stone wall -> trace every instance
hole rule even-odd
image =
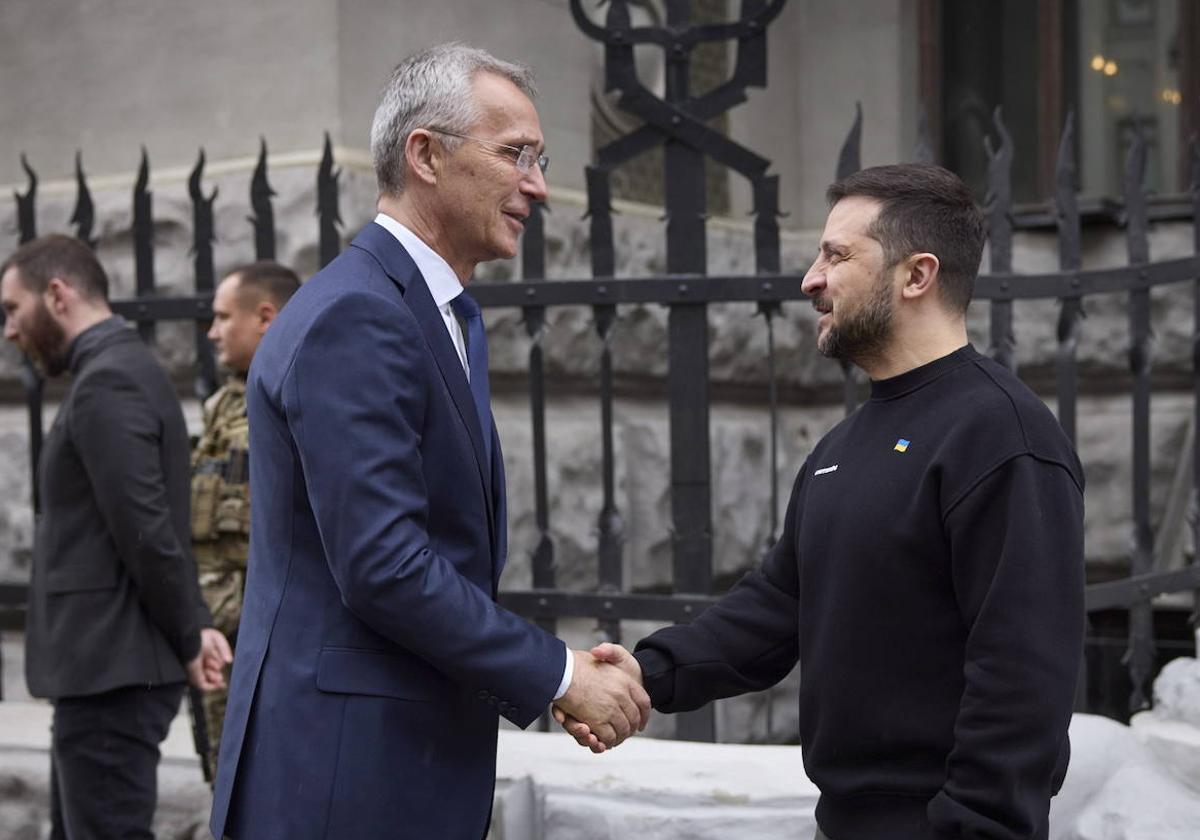
[[[714,554],[717,573],[729,578],[757,560],[772,535],[765,323],[752,304],[713,305],[710,314]],[[669,432],[665,399],[667,308],[641,304],[622,308],[611,339],[619,395],[614,409],[618,509],[622,519],[628,582],[637,589],[669,584]],[[561,307],[549,311],[543,342],[547,368],[550,517],[560,581],[570,588],[594,585],[600,491],[599,341],[587,307]],[[1120,564],[1127,555],[1131,525],[1131,403],[1128,395],[1126,298],[1108,294],[1088,301],[1080,350],[1079,450],[1087,473],[1087,555],[1092,562]],[[781,396],[778,480],[780,517],[792,479],[813,443],[840,418],[840,367],[814,352],[814,313],[804,302],[787,303],[774,331]],[[536,542],[533,503],[532,445],[526,373],[530,343],[518,310],[488,311],[496,415],[508,463],[512,560],[505,585],[518,588],[528,580],[528,557]],[[1162,514],[1191,412],[1192,288],[1185,284],[1153,292],[1156,388],[1152,413],[1152,512],[1156,523]],[[10,400],[0,405],[0,580],[23,580],[32,531],[29,509],[27,423],[17,380],[19,355],[7,344],[0,352],[0,390]],[[271,167],[280,258],[308,275],[316,270],[315,160],[287,157]],[[190,248],[191,212],[182,169],[156,173],[152,181],[160,294],[186,294],[193,288]],[[120,180],[94,185],[100,256],[111,274],[114,299],[133,295],[130,182]],[[218,271],[253,257],[247,167],[215,166],[205,184],[218,187],[215,258]],[[559,280],[589,276],[588,230],[580,194],[556,189],[546,221],[546,274]],[[656,208],[621,204],[615,226],[618,276],[653,276],[665,270],[663,223]],[[1039,387],[1051,392],[1057,310],[1054,302],[1016,304],[1017,362]],[[348,239],[373,216],[374,184],[360,154],[341,150],[341,205]],[[749,224],[717,218],[709,224],[710,273],[748,273],[754,270]],[[160,324],[156,351],[182,384],[189,381],[193,352],[191,324]],[[38,219],[40,231],[65,230],[74,199],[73,184],[43,184]],[[1022,234],[1016,239],[1015,262],[1019,271],[1053,270],[1056,242],[1047,234]],[[1110,229],[1085,236],[1085,268],[1125,262],[1122,236]],[[1151,232],[1152,255],[1162,259],[1190,254],[1191,225],[1163,223]],[[816,248],[817,230],[783,233],[783,269],[802,273]],[[506,282],[520,275],[520,261],[481,266],[478,282]],[[972,305],[970,329],[977,348],[987,348],[987,303]],[[0,203],[0,230],[15,230],[15,206]],[[186,407],[195,429],[199,412],[192,401]],[[43,423],[54,418],[50,403]]]
[[[0,3],[0,109],[6,124],[0,135],[0,186],[24,182],[18,155],[25,151],[43,179],[69,176],[77,148],[93,176],[134,169],[141,145],[158,166],[189,166],[202,144],[213,161],[254,154],[261,135],[273,151],[296,154],[315,148],[328,131],[336,144],[363,148],[381,86],[394,65],[410,52],[447,40],[461,40],[531,65],[539,79],[539,107],[555,186],[581,189],[594,149],[590,126],[594,97],[602,93],[603,49],[578,30],[565,0],[454,0],[415,7],[392,0],[268,0],[146,5],[132,0],[39,0]],[[822,191],[837,164],[839,147],[854,118],[854,102],[863,103],[865,162],[905,160],[917,140],[917,5],[909,0],[809,0],[788,4],[767,31],[769,88],[748,90],[748,102],[728,113],[729,136],[780,165],[780,202],[794,226],[814,226],[823,215]],[[645,84],[662,90],[662,51],[638,47]],[[726,184],[734,214],[749,212],[752,202],[747,181],[733,175]],[[736,16],[740,3],[704,0],[710,15]],[[585,13],[602,22],[608,6],[585,0]],[[734,55],[735,44],[719,46]],[[662,0],[650,2],[661,13]]]

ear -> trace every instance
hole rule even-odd
[[[61,316],[65,315],[71,301],[77,297],[76,290],[68,283],[59,277],[52,277],[48,282],[44,294],[47,307],[54,315]]]
[[[278,309],[272,301],[264,300],[259,303],[256,308],[256,313],[259,319],[259,325],[258,329],[260,336],[264,333],[278,314]]]
[[[923,252],[912,254],[901,262],[900,266],[903,273],[903,283],[901,287],[901,294],[902,298],[913,300],[935,293],[941,264],[935,254]]]
[[[418,128],[409,133],[405,143],[404,155],[408,170],[408,175],[430,185],[436,184],[443,158],[444,151],[442,146],[435,142],[431,132]]]

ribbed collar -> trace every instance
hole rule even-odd
[[[98,350],[107,345],[112,338],[129,332],[127,323],[121,315],[114,315],[97,323],[80,333],[71,343],[68,349],[67,364],[72,374],[76,374],[85,362],[94,355]]]
[[[904,373],[885,379],[871,381],[871,400],[887,400],[906,395],[925,386],[951,370],[960,366],[983,358],[969,343],[958,350]]]

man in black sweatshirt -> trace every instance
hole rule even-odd
[[[817,345],[822,354],[852,361],[871,378],[871,398],[817,443],[796,477],[781,538],[762,564],[690,625],[666,628],[639,642],[634,655],[608,644],[593,652],[642,679],[656,709],[666,712],[692,710],[712,700],[770,687],[801,662],[800,733],[806,771],[819,788],[818,835],[838,840],[925,840],[935,838],[1047,838],[1049,800],[1062,784],[1069,758],[1068,729],[1083,640],[1083,479],[1079,460],[1052,414],[1012,373],[977,353],[967,341],[965,315],[984,241],[984,222],[960,179],[935,165],[902,165],[866,169],[829,187],[830,212],[816,259],[802,284],[819,315]],[[596,748],[584,726],[566,721],[575,738]]]

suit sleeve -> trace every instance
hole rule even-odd
[[[173,526],[161,459],[162,427],[143,390],[123,372],[101,369],[82,378],[76,385],[71,418],[71,435],[90,482],[96,502],[142,606],[154,625],[161,631],[183,665],[199,653],[199,628],[210,619],[199,592],[195,567],[187,546],[181,545]]]
[[[748,572],[731,591],[689,624],[664,628],[639,642],[634,653],[642,668],[643,681],[655,709],[670,713],[694,710],[713,700],[768,688],[785,677],[798,661],[798,621],[799,587],[798,561],[795,548],[802,470],[793,489],[786,514],[783,533],[759,567]]]
[[[945,518],[951,545],[953,586],[967,631],[964,668],[965,686],[954,731],[955,744],[948,758],[946,784],[928,807],[929,816],[940,837],[1013,839],[1034,836],[1046,818],[1047,802],[1061,783],[1069,750],[1067,736],[1083,645],[1084,617],[1083,508],[1082,490],[1064,466],[1023,454],[1006,462],[977,485]]]
[[[329,569],[347,607],[378,633],[418,655],[459,684],[503,698],[499,711],[519,726],[528,726],[550,703],[564,673],[566,651],[563,642],[497,605],[487,593],[460,574],[430,540],[422,447],[428,389],[441,386],[416,321],[394,303],[373,295],[346,295],[333,302],[308,331],[285,381],[284,407],[295,441]],[[466,478],[463,493],[472,492]]]

